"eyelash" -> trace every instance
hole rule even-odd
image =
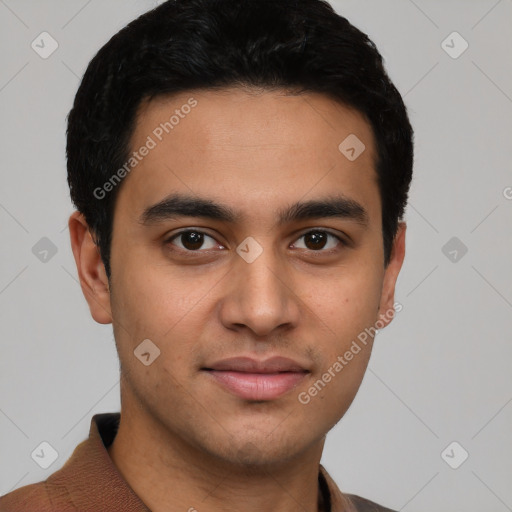
[[[347,247],[348,243],[340,237],[324,229],[318,229],[313,229],[306,232],[299,236],[297,239],[298,240],[304,237],[309,234],[314,233],[319,233],[326,234],[336,239],[340,243],[342,247]],[[165,241],[165,245],[172,245],[172,241],[178,238],[182,235],[193,232],[205,235],[210,238],[214,239],[214,237],[205,232],[198,229],[190,229],[190,228],[174,234],[169,238]],[[178,252],[197,253],[206,252],[210,250],[191,250],[179,248],[171,250]],[[338,249],[332,248],[327,250],[320,249],[320,250],[312,250],[304,249],[314,253],[324,253],[329,254]]]

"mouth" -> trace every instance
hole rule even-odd
[[[274,400],[286,394],[300,384],[306,377],[311,372],[293,360],[280,357],[275,357],[264,361],[260,361],[245,357],[228,359],[217,362],[208,367],[200,368],[225,390],[243,399],[255,401],[265,401]]]

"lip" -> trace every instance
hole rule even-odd
[[[262,401],[277,399],[293,389],[311,372],[294,360],[282,357],[274,357],[261,361],[247,357],[236,357],[216,362],[201,369],[212,378],[226,390],[239,397],[248,400]]]

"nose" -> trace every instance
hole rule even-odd
[[[255,336],[267,336],[275,330],[287,330],[297,326],[300,315],[300,301],[297,293],[293,288],[290,277],[290,269],[286,269],[286,262],[280,260],[270,248],[266,248],[254,261],[249,262],[237,255],[231,271],[228,276],[227,284],[220,308],[221,321],[225,327],[234,330],[250,329]]]

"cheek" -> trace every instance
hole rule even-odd
[[[305,401],[311,399],[309,412],[327,415],[331,424],[335,424],[351,404],[361,384],[371,353],[373,339],[371,333],[377,318],[381,287],[380,275],[377,267],[367,266],[359,271],[352,266],[351,272],[331,280],[325,294],[315,297],[311,307],[326,328],[324,338],[319,336],[319,344],[323,338],[322,355],[322,366],[319,370],[311,387],[306,390]]]
[[[323,293],[316,292],[309,294],[308,306],[314,313],[316,318],[331,332],[331,336],[338,340],[336,347],[339,351],[348,342],[376,321],[380,301],[381,283],[378,275],[371,272],[367,267],[365,272],[361,272],[359,275],[355,272],[339,277],[334,277],[325,283]]]
[[[170,271],[170,267],[163,262],[157,265],[144,258],[144,254],[133,251],[128,258],[116,266],[113,275],[113,296],[112,305],[114,317],[121,322],[128,324],[140,334],[157,337],[164,336],[173,326],[187,315],[198,301],[195,297],[200,291],[194,291],[194,286]]]
[[[157,373],[168,372],[179,381],[186,377],[186,373],[190,371],[190,361],[198,356],[194,353],[198,349],[196,341],[205,319],[207,303],[205,297],[209,288],[204,280],[193,279],[185,280],[175,273],[171,274],[167,265],[138,265],[138,270],[126,260],[124,267],[118,266],[114,277],[111,302],[118,350],[125,367],[131,367],[142,381],[158,383]],[[146,338],[153,342],[160,352],[154,366],[142,367],[134,356],[134,351]]]

